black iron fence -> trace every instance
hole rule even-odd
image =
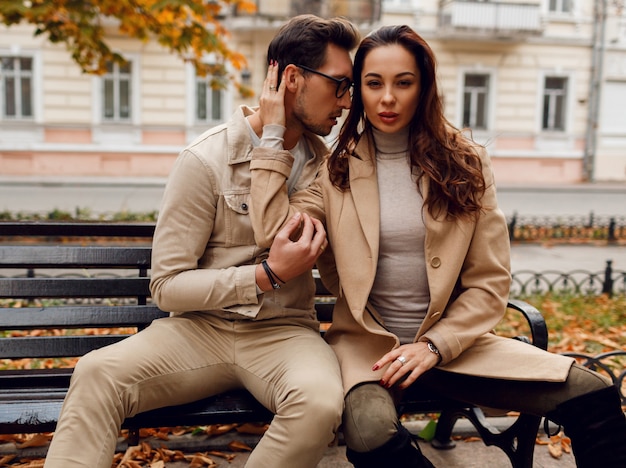
[[[530,242],[534,241],[557,240],[603,241],[613,242],[626,241],[626,216],[595,216],[592,211],[588,216],[520,216],[516,213],[507,219],[511,241]]]
[[[568,272],[562,272],[551,270],[542,271],[520,270],[512,273],[511,297],[521,297],[548,293],[582,295],[593,295],[606,294],[610,296],[626,294],[626,271],[613,269],[611,260],[607,260],[605,270],[597,272],[592,272],[584,270],[575,270]]]
[[[613,269],[613,260],[607,260],[604,270],[593,272],[581,269],[565,272],[554,270],[535,271],[531,270],[520,270],[512,272],[512,282],[510,290],[510,298],[521,298],[536,295],[542,295],[548,293],[559,295],[595,295],[606,294],[610,297],[617,295],[626,295],[626,270]],[[31,268],[26,270],[21,276],[34,277],[45,277],[46,275]],[[5,277],[9,274],[14,275],[14,272],[0,269],[0,277]],[[59,276],[65,276],[69,277],[76,276],[76,273],[64,274],[59,272]],[[89,273],[94,276],[99,276],[98,271]]]

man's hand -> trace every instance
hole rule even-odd
[[[320,221],[304,213],[296,213],[280,231],[276,236],[270,249],[267,263],[279,281],[286,282],[312,269],[318,257],[328,245],[325,229]],[[258,265],[256,271],[257,285],[264,291],[271,290],[272,286],[262,265]],[[291,240],[299,229],[302,234],[295,240]]]

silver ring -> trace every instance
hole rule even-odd
[[[270,86],[269,89],[271,91],[275,91],[276,89],[276,87],[274,86]]]
[[[396,360],[400,362],[402,366],[403,366],[407,361],[406,357],[402,356],[397,357]]]

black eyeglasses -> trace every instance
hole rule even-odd
[[[307,71],[321,76],[331,80],[336,83],[336,87],[335,96],[339,99],[343,97],[353,86],[353,82],[347,77],[339,79],[316,70],[308,67],[296,64],[295,66]]]

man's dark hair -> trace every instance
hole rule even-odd
[[[327,46],[331,44],[343,49],[350,51],[357,47],[360,37],[358,30],[351,22],[344,18],[340,17],[329,19],[324,19],[314,15],[308,14],[294,17],[281,27],[274,38],[270,43],[268,49],[267,64],[271,60],[276,60],[279,65],[278,75],[279,81],[285,67],[290,64],[302,65],[314,69],[321,67],[325,63]]]

